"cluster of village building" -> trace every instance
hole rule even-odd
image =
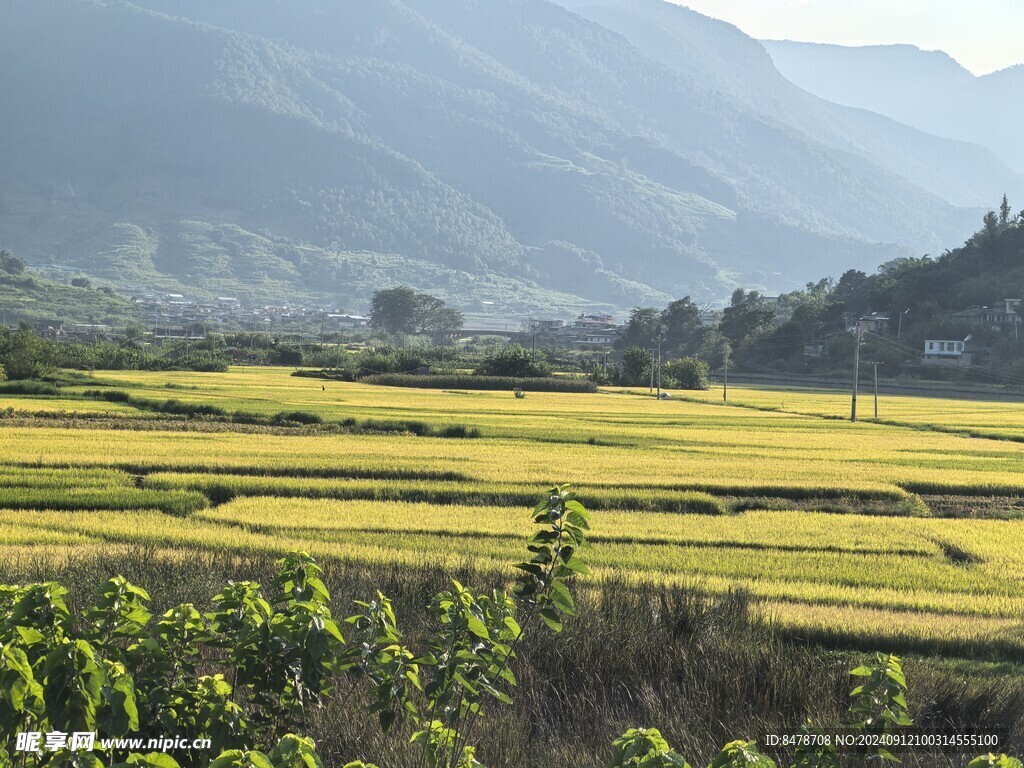
[[[137,322],[149,332],[153,342],[159,344],[166,340],[199,340],[205,338],[208,332],[238,331],[288,333],[316,337],[321,334],[306,332],[318,328],[322,332],[355,331],[369,327],[369,318],[335,309],[270,305],[245,308],[237,297],[218,297],[211,301],[196,301],[178,293],[147,293],[132,296],[131,301],[137,308]],[[46,321],[38,324],[38,332],[52,339],[92,341],[108,337],[116,331],[109,326],[102,324],[67,323],[60,321]]]
[[[616,323],[613,316],[608,314],[581,314],[574,320],[548,319],[537,319],[527,322],[527,331],[539,346],[580,349],[612,346],[625,327]]]
[[[992,306],[974,306],[951,314],[951,318],[961,321],[976,328],[989,328],[998,333],[1011,333],[1019,337],[1022,316],[1018,311],[1024,303],[1024,299],[1005,299]],[[969,367],[977,350],[972,347],[973,333],[963,338],[953,339],[946,338],[938,339],[924,339],[920,361],[921,365],[928,367]],[[875,312],[857,319],[847,329],[873,333],[889,331],[893,320],[887,314]],[[902,324],[902,316],[896,320],[898,329]]]
[[[369,328],[369,317],[335,309],[273,305],[246,307],[235,297],[224,296],[200,302],[178,293],[146,293],[130,297],[138,310],[138,323],[152,333],[151,340],[158,344],[169,339],[203,339],[209,331],[245,331],[317,337],[341,331],[356,332]],[[574,319],[530,319],[518,336],[534,346],[580,349],[607,349],[614,345],[625,329],[611,314],[581,314]],[[1020,334],[1022,299],[1005,299],[991,306],[975,306],[953,313],[950,317],[975,327],[988,327],[999,333]],[[963,338],[924,339],[919,362],[925,366],[969,367],[976,349],[972,347],[973,335]],[[106,325],[49,321],[37,324],[39,333],[55,339],[93,341],[109,337],[115,331]],[[885,313],[874,312],[863,316],[846,316],[847,331],[880,334],[895,331],[898,338],[902,333],[903,315],[892,317]],[[813,357],[823,356],[828,339],[819,339],[805,346],[803,354]],[[714,323],[715,313],[705,310],[700,321],[707,326]],[[468,329],[457,335],[463,336],[487,332]]]

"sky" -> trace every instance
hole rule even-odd
[[[969,70],[979,75],[1024,62],[1024,0],[674,0],[697,11],[732,23],[754,38],[781,39],[850,45],[909,43],[926,50],[944,50]]]

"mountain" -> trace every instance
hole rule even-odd
[[[857,156],[919,186],[955,205],[979,207],[993,204],[993,190],[1024,191],[1024,180],[993,153],[975,144],[946,140],[867,110],[840,106],[795,85],[777,69],[764,46],[732,25],[662,0],[562,0],[563,5],[623,35],[644,53],[676,70],[682,75],[728,96],[751,112],[798,131],[826,147]]]
[[[5,104],[5,130],[0,138],[0,244],[36,265],[67,264],[122,290],[177,288],[198,295],[231,292],[248,301],[342,301],[362,307],[372,289],[404,281],[468,308],[485,300],[507,313],[655,303],[688,293],[703,301],[723,296],[738,282],[779,290],[821,272],[873,266],[897,255],[941,249],[981,213],[962,206],[997,196],[1018,179],[976,147],[941,141],[869,115],[846,143],[819,101],[789,89],[825,114],[810,127],[751,88],[739,92],[745,72],[773,79],[780,94],[788,88],[748,40],[726,31],[754,59],[697,67],[558,5],[539,0],[287,0],[21,0],[8,9],[0,29],[0,103]],[[692,39],[716,50],[718,28],[699,18]],[[905,143],[903,160],[883,157],[885,138]]]
[[[936,135],[973,142],[988,147],[1018,172],[1024,172],[1024,147],[1019,140],[1020,129],[1024,124],[1024,64],[979,77],[975,76],[942,51],[924,51],[908,45],[850,47],[788,41],[762,41],[775,64],[784,75],[802,88],[830,101],[870,110]]]

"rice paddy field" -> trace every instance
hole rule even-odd
[[[1024,439],[1024,403],[977,399],[949,399],[936,397],[881,394],[879,398],[879,422],[966,434],[972,436],[1014,440]],[[850,416],[851,396],[849,391],[789,388],[729,386],[729,400],[732,404],[761,409],[820,416],[845,420]],[[858,403],[859,419],[874,422],[874,403],[870,386],[861,386]],[[717,387],[702,393],[679,393],[688,398],[706,402],[721,402],[722,388]]]
[[[715,595],[741,590],[752,597],[786,634],[828,648],[870,649],[1018,663],[1024,643],[1024,404],[886,397],[883,423],[838,421],[848,402],[840,393],[731,388],[732,405],[721,404],[721,390],[657,400],[641,392],[603,390],[595,394],[480,392],[390,388],[296,377],[288,369],[237,369],[224,374],[107,372],[49,395],[0,395],[0,548],[7,562],[40,563],[143,546],[154,552],[273,553],[302,548],[327,561],[505,571],[522,550],[533,504],[552,483],[572,483],[594,514],[591,584],[686,585]],[[296,411],[316,417],[282,424],[274,415]],[[151,404],[169,400],[186,405],[161,412]],[[148,407],[133,406],[109,392],[126,393]]]

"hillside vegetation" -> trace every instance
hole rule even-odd
[[[0,218],[5,246],[35,265],[68,264],[125,289],[185,288],[194,293],[228,293],[253,301],[325,297],[357,303],[371,287],[408,282],[466,306],[483,299],[517,312],[539,307],[643,304],[686,293],[705,299],[724,296],[737,281],[782,287],[824,268],[869,267],[898,255],[940,248],[976,213],[956,207],[1014,189],[1020,180],[979,148],[955,144],[796,96],[761,53],[747,56],[755,41],[691,13],[671,19],[671,41],[696,41],[734,61],[732,69],[693,66],[642,36],[624,36],[543,0],[344,2],[205,2],[41,0],[14,6],[0,31],[1,96],[9,108],[1,161]],[[768,82],[784,99],[774,113],[737,84]]]

